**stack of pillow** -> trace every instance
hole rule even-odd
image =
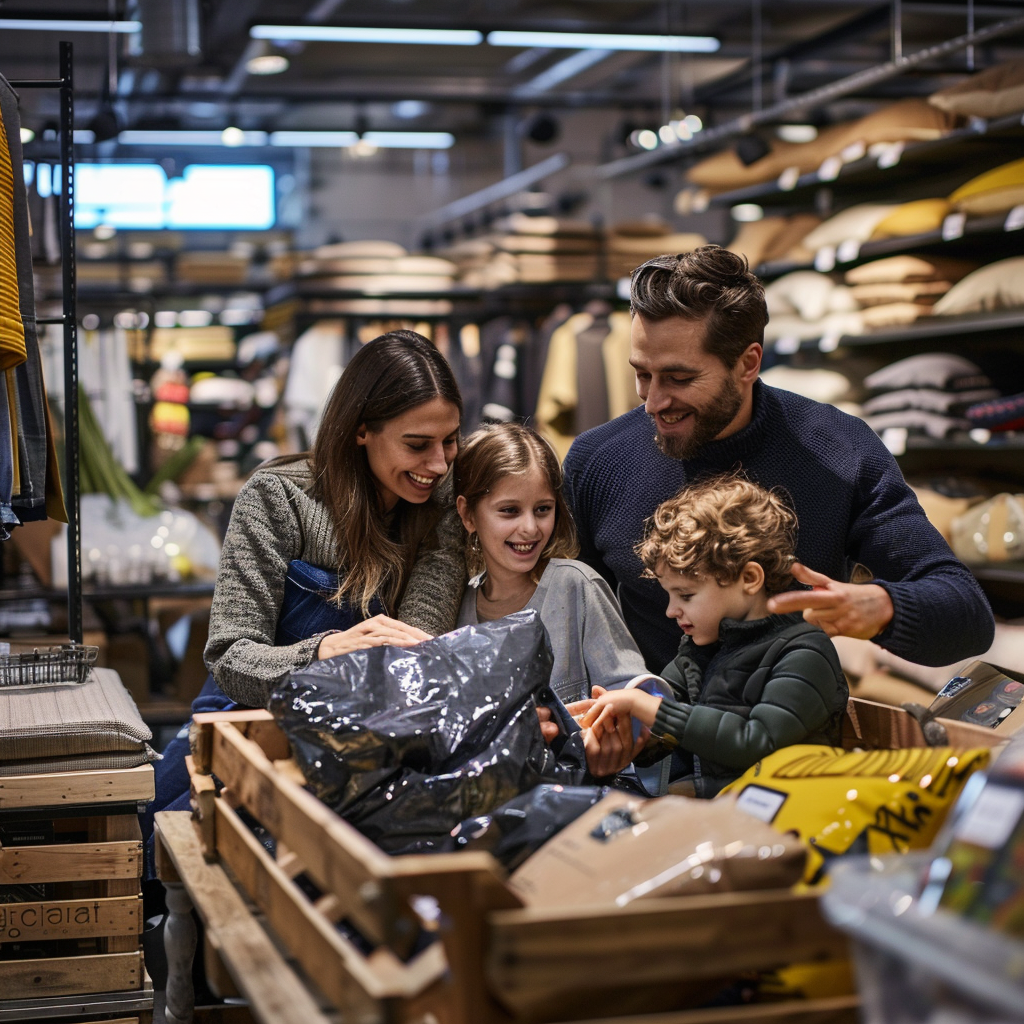
[[[694,233],[673,233],[667,224],[662,221],[621,222],[612,226],[606,238],[606,274],[612,280],[629,276],[635,268],[648,260],[661,255],[687,253],[708,243],[704,236]]]
[[[944,438],[957,431],[967,431],[972,427],[964,414],[971,405],[998,397],[999,393],[985,373],[970,360],[952,353],[932,352],[902,359],[879,370],[865,378],[863,385],[877,393],[863,404],[864,419],[878,434],[890,428],[901,428],[915,434],[923,434],[935,438]]]
[[[962,278],[936,302],[932,312],[937,316],[948,316],[1024,308],[1024,257],[1011,257],[980,267]]]
[[[829,275],[810,270],[800,270],[780,277],[764,289],[770,318],[765,330],[765,342],[771,344],[783,339],[805,340],[819,338],[825,335],[856,335],[864,332],[863,322],[850,288],[833,280]]]
[[[804,238],[821,223],[821,218],[812,214],[798,213],[787,217],[779,216],[764,217],[760,220],[742,224],[727,249],[746,258],[752,269],[769,262],[782,261],[797,263],[811,263],[815,253],[805,245]]]

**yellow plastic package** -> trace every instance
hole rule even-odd
[[[813,886],[822,880],[832,859],[850,852],[877,855],[927,848],[970,774],[988,764],[990,749],[914,748],[849,752],[826,746],[796,745],[778,751],[759,762],[722,792],[736,794],[738,807],[782,832],[793,831],[811,847],[803,882]]]

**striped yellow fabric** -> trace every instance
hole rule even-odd
[[[14,177],[6,131],[0,114],[0,369],[8,369],[26,361],[27,353],[19,300],[19,292],[15,256],[14,212]]]

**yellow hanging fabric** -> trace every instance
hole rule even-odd
[[[5,127],[0,114],[0,369],[8,369],[27,361],[25,335],[20,306],[18,280],[15,259],[14,207],[14,181],[12,164]]]

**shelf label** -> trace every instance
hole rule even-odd
[[[905,144],[902,140],[891,144],[886,144],[879,155],[877,161],[877,167],[882,170],[891,168],[897,166],[901,159],[904,149]]]
[[[994,849],[1002,847],[1009,837],[1024,811],[1024,792],[1018,789],[989,782],[954,831],[957,839],[985,848]]]
[[[979,134],[986,134],[988,127],[988,120],[977,115],[970,115],[968,119],[968,128],[972,131]]]
[[[778,339],[775,343],[774,347],[776,352],[781,355],[791,355],[797,353],[800,348],[800,340],[793,336],[786,336]]]
[[[966,218],[966,213],[958,212],[947,215],[942,224],[941,232],[941,236],[944,241],[951,241],[963,237]]]
[[[818,350],[825,353],[836,351],[839,347],[841,335],[839,332],[829,332],[821,337],[818,342]]]
[[[824,246],[817,251],[814,260],[814,267],[818,272],[826,273],[834,269],[836,262],[836,248],[833,246]]]
[[[855,239],[848,239],[839,244],[836,250],[836,260],[839,262],[852,262],[858,258],[861,244],[859,240]]]
[[[991,439],[991,433],[989,429],[979,427],[969,431],[968,435],[972,441],[980,445],[987,444]]]
[[[800,177],[800,168],[793,166],[783,170],[778,179],[777,186],[781,191],[792,191],[796,186]]]
[[[827,158],[823,161],[818,170],[817,175],[820,181],[832,181],[837,179],[843,164],[842,156],[835,155]]]
[[[890,453],[895,456],[901,456],[906,453],[907,446],[908,432],[907,428],[901,427],[887,427],[882,431],[881,438],[882,442]]]
[[[1024,204],[1019,204],[1011,209],[1008,214],[1004,223],[1004,231],[1008,232],[1019,230],[1024,228]]]
[[[866,144],[862,141],[857,141],[848,145],[842,149],[839,155],[844,163],[851,163],[861,159],[866,155]]]

